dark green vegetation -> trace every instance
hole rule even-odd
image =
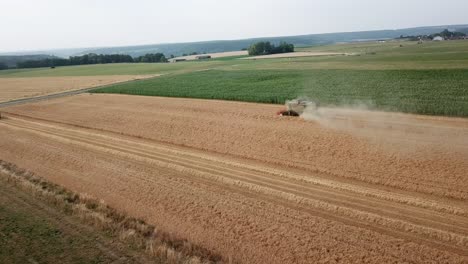
[[[160,53],[153,53],[155,54],[150,53],[148,54],[143,55],[145,56],[140,56],[134,59],[133,58],[133,62],[152,63],[159,63],[168,62],[168,61],[164,54]]]
[[[22,61],[17,63],[16,68],[33,68],[50,67],[65,66],[86,65],[99,64],[122,63],[151,63],[168,62],[163,53],[149,54],[135,58],[129,55],[117,54],[113,54],[107,55],[90,53],[80,56],[72,56],[68,59],[60,58],[48,58],[37,60],[30,60]]]
[[[294,46],[293,44],[289,44],[285,42],[279,42],[281,43],[277,46],[276,46],[267,41],[268,42],[258,42],[253,44],[249,47],[248,52],[250,56],[264,55],[275,54],[283,53],[294,52]]]
[[[352,53],[353,55],[347,56],[304,57],[300,58],[259,60],[248,62],[239,59],[225,62],[217,67],[207,67],[207,71],[194,71],[126,84],[117,85],[95,90],[96,93],[121,93],[125,94],[233,100],[282,104],[286,100],[301,96],[307,96],[325,105],[344,105],[365,104],[373,109],[435,115],[468,116],[468,41],[431,42],[420,44],[408,41],[402,42],[391,41],[386,43],[365,43],[337,45],[300,49],[304,51],[318,51]]]

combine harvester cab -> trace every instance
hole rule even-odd
[[[286,104],[286,109],[284,110],[280,110],[277,114],[280,116],[298,116],[302,115],[305,111],[310,111],[314,112],[317,111],[318,105],[318,104],[308,99],[293,99],[295,100],[287,101]]]

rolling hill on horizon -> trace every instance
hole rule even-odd
[[[401,35],[427,35],[440,32],[445,29],[456,31],[468,32],[468,24],[462,25],[448,25],[410,28],[391,30],[365,31],[301,35],[295,36],[268,37],[232,40],[219,40],[195,42],[140,45],[113,47],[87,48],[60,49],[50,50],[0,53],[0,55],[7,56],[20,56],[37,54],[64,57],[83,55],[88,53],[105,54],[127,54],[135,57],[150,53],[162,53],[169,57],[171,55],[178,56],[195,52],[200,53],[209,53],[235,51],[247,48],[253,43],[260,41],[269,41],[275,43],[283,41],[293,44],[298,47],[324,45],[345,42],[356,42],[369,40],[390,39],[398,38]]]

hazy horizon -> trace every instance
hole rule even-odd
[[[251,1],[243,0],[232,3],[220,3],[214,0],[180,0],[169,2],[156,2],[148,0],[136,0],[129,3],[122,0],[109,1],[75,0],[68,2],[56,0],[41,1],[25,0],[0,0],[0,9],[8,26],[0,29],[2,40],[0,44],[0,53],[62,49],[146,45],[154,44],[243,39],[252,38],[330,33],[397,29],[430,26],[468,24],[464,10],[468,10],[468,2],[459,0],[435,1],[414,0],[410,3],[400,0],[376,2],[371,0],[362,0],[351,2],[336,0],[311,2],[303,0],[289,2],[260,0]]]

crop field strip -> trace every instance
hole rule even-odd
[[[185,99],[175,99],[121,95],[83,95],[59,99],[62,104],[45,102],[7,108],[4,113],[8,112],[95,129],[100,129],[168,143],[233,155],[237,157],[252,159],[334,176],[424,193],[431,195],[467,200],[468,195],[464,179],[468,168],[465,157],[467,151],[464,138],[468,135],[468,123],[461,118],[451,118],[379,113],[367,111],[361,115],[371,122],[358,122],[359,130],[354,129],[351,133],[367,137],[366,133],[373,137],[381,134],[382,140],[376,139],[376,144],[354,137],[350,137],[342,132],[321,126],[315,122],[298,119],[279,118],[274,115],[279,106],[270,105],[217,101]],[[244,136],[240,138],[234,127],[242,130]],[[445,139],[444,144],[440,145],[441,139]],[[293,133],[297,136],[288,137]],[[124,128],[118,124],[125,124]]]
[[[374,109],[434,115],[461,116],[468,116],[468,101],[464,87],[468,86],[468,41],[448,41],[444,43],[426,43],[419,45],[413,42],[363,43],[344,44],[327,46],[299,48],[299,52],[333,52],[355,54],[351,56],[330,56],[259,60],[250,61],[229,57],[224,60],[200,61],[163,64],[116,64],[60,67],[56,69],[9,70],[0,72],[0,78],[46,76],[80,76],[138,74],[162,74],[166,76],[158,80],[143,81],[96,90],[101,93],[118,93],[140,95],[217,99],[282,104],[285,100],[300,96],[307,96],[321,101],[324,105],[359,104],[368,104]]]
[[[362,186],[357,193],[367,196],[375,197],[386,200],[415,205],[421,207],[428,208],[442,212],[450,212],[464,216],[468,216],[464,213],[464,209],[457,208],[457,203],[451,201],[451,205],[445,204],[440,204],[429,196],[418,198],[403,194],[396,196],[394,194],[395,190],[389,191],[382,190],[378,191],[370,187],[366,188]],[[268,172],[282,177],[291,178],[303,182],[307,182],[315,185],[324,186],[334,189],[355,192],[357,191],[352,184],[349,185],[345,183],[336,184],[336,182],[324,179],[312,178],[299,172],[293,176],[288,172],[270,169]],[[92,131],[109,132],[115,135],[115,131],[95,128],[46,119],[6,112],[12,118],[16,117],[36,121],[43,122],[44,125],[50,122],[64,126],[62,129],[70,126],[76,128]],[[406,183],[416,184],[420,186],[425,186],[437,189],[442,190],[445,195],[456,192],[451,186],[439,186],[440,182],[434,180],[426,179],[422,182],[419,180],[404,178],[395,174],[392,178],[404,181]],[[411,144],[416,141],[425,144],[432,144],[433,142],[418,136],[418,138],[398,138],[399,141],[405,144]],[[235,162],[229,161],[230,165],[256,170],[257,166],[249,166],[244,160]],[[456,196],[448,196],[453,198],[466,200],[468,196],[468,191],[464,190],[458,190]],[[387,122],[385,126],[399,127],[401,125],[403,130],[409,124],[399,121]],[[206,156],[205,153],[199,152],[196,156],[219,162],[226,162],[226,160],[215,159],[214,156]],[[464,127],[452,126],[449,128],[457,130],[461,133],[467,130]],[[441,128],[434,125],[424,125],[418,124],[424,129]],[[468,146],[462,145],[455,147],[459,150],[468,151]],[[174,149],[174,145],[166,145],[164,151]],[[387,135],[387,137],[399,137],[396,135]],[[139,146],[146,147],[147,145],[140,143]],[[377,125],[381,125],[381,121],[376,121]],[[147,143],[152,144],[155,140],[151,140]],[[377,186],[383,182],[376,182]],[[365,122],[372,123],[371,119]],[[359,121],[359,119],[354,119],[353,122]],[[175,152],[180,153],[176,147]],[[111,140],[117,140],[114,136]],[[304,163],[298,160],[296,163]],[[126,135],[123,132],[118,134]],[[145,139],[137,136],[141,140]],[[463,208],[466,207],[463,203]]]
[[[15,78],[38,77],[88,76],[133,75],[176,74],[216,67],[233,64],[229,61],[217,60],[212,61],[176,63],[151,63],[131,64],[121,63],[74,66],[58,67],[54,69],[44,68],[30,69],[4,70],[0,71],[0,78]]]
[[[355,54],[351,56],[323,56],[317,57],[258,60],[247,61],[240,59],[234,59],[223,64],[207,66],[203,71],[189,70],[194,65],[187,64],[187,72],[155,80],[138,82],[130,85],[118,85],[93,91],[100,93],[115,93],[151,96],[183,97],[283,104],[285,100],[300,96],[306,96],[318,100],[325,105],[339,105],[366,104],[372,109],[433,115],[468,116],[468,101],[465,88],[468,84],[468,41],[454,41],[445,43],[427,43],[420,45],[411,42],[395,43],[367,43],[336,45],[320,47],[302,48],[298,51],[317,52],[334,52]]]
[[[62,125],[48,124],[16,117],[10,117],[1,121],[2,125],[25,130],[56,140],[62,141],[99,151],[109,152],[123,158],[130,158],[141,163],[153,163],[184,172],[190,171],[196,178],[189,176],[191,180],[201,181],[205,185],[217,184],[222,188],[229,188],[233,191],[238,191],[266,199],[284,206],[298,210],[305,211],[333,220],[383,233],[439,248],[464,256],[468,256],[467,248],[468,242],[468,221],[466,208],[457,208],[458,215],[444,211],[437,212],[417,206],[397,202],[364,196],[357,191],[353,192],[330,190],[323,186],[301,182],[294,182],[291,177],[286,179],[260,167],[254,170],[205,159],[187,152],[171,154],[174,150],[164,148],[157,145],[149,146],[140,143],[135,139],[118,140],[118,136],[101,135],[97,132],[74,128],[66,128]],[[354,186],[354,190],[359,190],[360,186]],[[276,196],[274,200],[270,195]],[[336,181],[335,185],[341,185]]]
[[[207,99],[217,99],[254,102],[283,104],[286,100],[300,96],[307,96],[325,105],[336,105],[369,104],[369,107],[383,110],[436,115],[461,116],[468,116],[468,99],[465,88],[468,83],[468,72],[464,70],[386,70],[382,71],[366,70],[263,70],[259,69],[250,71],[237,69],[232,71],[216,70],[211,70],[174,76],[166,76],[156,79],[112,86],[91,91],[95,93],[114,93],[151,96],[184,97]]]

